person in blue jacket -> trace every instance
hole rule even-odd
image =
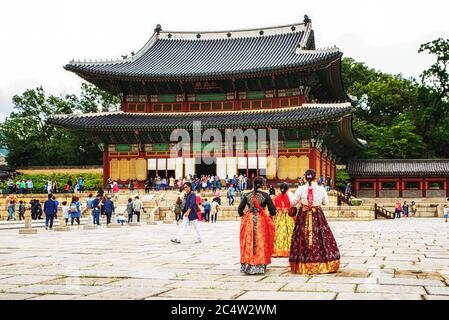
[[[181,239],[190,221],[192,224],[197,234],[197,241],[194,243],[202,243],[202,238],[201,233],[198,222],[196,195],[192,190],[192,184],[189,182],[184,182],[184,188],[185,194],[183,203],[181,204],[182,212],[182,216],[183,220],[182,221],[181,228],[176,238],[170,240],[177,244],[181,243]]]
[[[112,215],[115,211],[114,203],[111,199],[111,195],[108,195],[106,200],[104,203],[104,212],[107,218],[107,224],[110,224],[111,222],[111,217]]]
[[[57,210],[57,205],[53,199],[52,200],[53,195],[49,193],[47,201],[45,201],[44,206],[44,212],[46,217],[45,222],[46,230],[48,230],[48,228],[52,229],[55,216],[56,216]]]

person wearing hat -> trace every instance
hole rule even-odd
[[[271,262],[271,257],[273,252],[275,228],[270,216],[276,215],[276,209],[270,197],[267,193],[260,190],[264,183],[262,177],[256,177],[253,184],[254,189],[244,195],[238,208],[238,212],[241,217],[240,236],[240,272],[252,275],[265,273],[267,267]],[[268,208],[268,212],[264,211]]]
[[[111,198],[111,195],[108,195],[106,200],[104,203],[104,212],[107,218],[107,224],[110,224],[111,222],[111,216],[114,214],[115,210],[114,203]]]
[[[338,271],[340,264],[340,255],[338,247],[332,232],[327,222],[321,206],[329,203],[328,195],[323,186],[319,186],[316,181],[316,170],[310,169],[305,172],[306,185],[298,187],[291,202],[292,207],[300,202],[300,208],[296,216],[296,224],[293,233],[289,260],[291,272],[302,274],[309,274],[332,273]]]
[[[276,208],[276,215],[273,220],[275,227],[275,240],[273,252],[273,257],[289,257],[290,253],[290,249],[292,236],[294,227],[294,221],[293,217],[289,216],[289,212],[291,207],[290,200],[288,192],[289,186],[285,182],[281,184],[280,189],[281,193],[274,198],[274,204]]]
[[[176,238],[170,240],[177,244],[181,244],[181,239],[184,234],[190,221],[195,229],[197,235],[197,239],[195,243],[202,243],[202,237],[198,222],[197,205],[196,194],[192,190],[192,184],[189,182],[185,182],[183,187],[185,192],[184,200],[181,206],[182,208],[182,221],[181,228]]]

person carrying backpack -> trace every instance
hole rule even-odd
[[[204,213],[205,217],[204,217],[206,222],[209,222],[210,215],[211,209],[211,205],[206,198],[203,206],[204,208]]]
[[[71,225],[73,225],[75,220],[77,221],[78,225],[80,225],[81,205],[81,204],[78,197],[74,196],[71,201],[69,208],[69,212],[71,219]]]

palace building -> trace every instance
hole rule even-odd
[[[264,175],[271,181],[296,181],[309,168],[317,169],[318,176],[330,175],[335,182],[336,162],[339,157],[348,156],[365,146],[365,142],[355,137],[352,128],[353,101],[346,94],[342,84],[341,69],[342,52],[336,47],[317,49],[311,21],[306,15],[303,22],[284,26],[241,30],[205,32],[185,32],[165,31],[159,24],[143,49],[117,60],[91,61],[72,61],[63,68],[106,91],[121,98],[121,110],[113,112],[53,116],[50,120],[52,124],[72,130],[90,132],[103,148],[104,179],[110,178],[125,182],[131,178],[143,182],[149,176],[183,177],[189,174],[217,174],[221,179],[239,173]],[[259,129],[278,130],[277,157],[270,156],[256,144],[244,142],[239,153],[234,145],[234,154],[214,153],[214,164],[205,164],[200,154],[207,142],[192,144],[189,154],[170,156],[170,148],[178,141],[171,141],[170,136],[174,129],[184,129],[192,133],[194,121],[200,121],[202,130],[217,129],[224,133],[227,129]]]

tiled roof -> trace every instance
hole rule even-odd
[[[78,130],[95,131],[107,130],[122,131],[134,130],[155,131],[167,131],[179,128],[192,129],[194,121],[201,121],[202,128],[215,128],[219,129],[230,128],[271,127],[285,127],[301,125],[306,125],[338,120],[352,112],[352,107],[350,103],[341,103],[339,104],[305,104],[299,107],[265,110],[210,112],[164,113],[142,113],[116,112],[85,114],[63,115],[56,115],[50,118],[49,122],[57,126]]]
[[[341,57],[342,53],[336,48],[320,50],[315,50],[311,23],[301,23],[287,26],[237,31],[209,32],[173,32],[157,30],[143,48],[135,54],[120,60],[86,62],[78,61],[71,61],[64,69],[82,74],[98,75],[116,77],[161,79],[170,78],[197,78],[209,76],[227,76],[288,69],[308,66],[323,62],[329,62]]]
[[[382,160],[373,160],[350,160],[348,164],[347,170],[350,175],[359,177],[364,176],[393,176],[397,177],[414,176],[426,176],[445,175],[449,175],[449,159],[404,159],[398,160],[394,159]]]

